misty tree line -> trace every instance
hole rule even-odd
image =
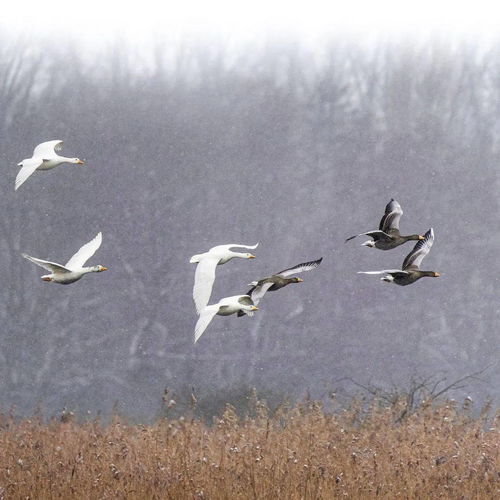
[[[2,404],[29,409],[39,400],[50,407],[108,408],[117,399],[132,413],[156,411],[164,386],[220,390],[242,385],[297,395],[308,389],[320,394],[348,377],[380,384],[397,382],[398,377],[441,371],[454,375],[477,371],[495,362],[498,355],[498,197],[500,70],[496,49],[482,50],[463,44],[381,45],[368,49],[347,43],[333,43],[316,54],[298,45],[271,46],[248,52],[181,44],[173,48],[160,45],[143,56],[116,45],[104,53],[86,54],[69,47],[5,40],[0,49],[0,157],[3,162],[1,256],[2,265],[0,363]],[[261,242],[255,263],[231,263],[218,270],[212,300],[246,291],[247,282],[305,260],[325,257],[322,267],[298,287],[271,295],[253,320],[216,321],[202,342],[193,348],[192,333],[196,319],[191,297],[194,268],[187,263],[191,255],[231,241],[246,244]],[[405,212],[400,226],[410,233],[435,227],[437,241],[426,261],[444,277],[422,285],[400,289],[356,276],[355,271],[395,267],[411,249],[381,253],[342,243],[346,236],[375,228],[389,198],[399,199]],[[86,279],[72,287],[46,286],[19,254],[23,252],[61,261],[102,229],[104,243],[94,260],[110,268],[109,276]],[[35,144],[52,139],[64,139],[64,155],[84,157],[88,164],[80,169],[68,165],[48,173],[37,173],[14,195],[15,164],[30,155]],[[497,374],[493,373],[493,384],[476,390],[491,394]]]

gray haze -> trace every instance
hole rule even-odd
[[[347,378],[386,387],[405,384],[412,377],[433,375],[452,379],[489,367],[482,382],[472,383],[464,390],[476,398],[498,395],[499,173],[500,60],[498,50],[477,50],[468,45],[429,44],[421,47],[382,45],[366,51],[350,43],[332,43],[319,58],[297,44],[229,54],[220,46],[156,47],[146,65],[133,61],[120,45],[90,60],[71,49],[31,46],[4,39],[0,51],[0,159],[3,164],[1,254],[0,402],[4,410],[14,404],[20,413],[30,413],[39,401],[51,412],[64,406],[81,411],[108,411],[117,400],[124,414],[145,417],[159,413],[163,388],[221,396],[242,387],[256,386],[260,391],[300,397],[307,391],[317,398],[331,390],[354,391]],[[218,268],[211,302],[246,291],[249,282],[309,259],[325,258],[319,269],[302,275],[305,281],[266,296],[254,318],[216,317],[198,343],[193,346],[193,331],[197,318],[191,296],[195,269],[188,258],[213,246],[233,242],[259,246],[252,261],[238,259]],[[404,288],[385,284],[375,276],[359,276],[355,272],[399,267],[413,243],[385,252],[360,247],[363,238],[344,244],[346,236],[376,228],[385,206],[392,196],[403,205],[402,234],[422,233],[434,226],[436,241],[422,268],[444,273]],[[22,259],[20,252],[62,262],[102,230],[104,244],[89,262],[110,268],[66,287],[40,281],[43,270]],[[63,155],[86,158],[86,166],[65,165],[49,172],[37,172],[15,193],[16,163],[29,156],[37,143],[54,139],[64,139]]]

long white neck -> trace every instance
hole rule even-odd
[[[230,251],[230,258],[247,258],[248,254],[247,253],[243,253],[235,252]]]
[[[79,271],[81,272],[84,274],[85,274],[93,272],[99,272],[99,266],[90,266],[86,267],[81,267],[83,268]]]
[[[57,154],[56,159],[62,163],[71,163],[76,164],[78,160],[77,158],[71,158],[58,155]]]

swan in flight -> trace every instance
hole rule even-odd
[[[233,314],[237,312],[241,312],[253,317],[254,311],[259,310],[254,304],[251,298],[247,295],[238,295],[221,299],[217,304],[209,305],[205,306],[200,312],[200,316],[195,326],[194,343],[196,343],[211,322],[215,315],[226,316]]]
[[[34,149],[32,158],[26,159],[17,164],[22,168],[18,173],[15,182],[15,191],[37,170],[49,170],[63,163],[84,164],[84,162],[78,158],[71,158],[60,156],[56,153],[61,150],[62,140],[54,140],[52,141],[48,141],[40,144]]]
[[[365,272],[358,272],[358,274],[386,274],[380,279],[383,281],[396,284],[401,286],[405,286],[413,283],[423,277],[439,277],[440,273],[433,271],[424,271],[420,270],[420,266],[423,259],[429,252],[434,242],[434,233],[432,228],[426,232],[423,240],[417,242],[412,251],[405,257],[401,270],[396,269],[388,270]]]
[[[253,249],[257,248],[258,244],[252,246],[233,244],[221,245],[213,247],[207,252],[195,255],[190,259],[190,263],[197,263],[193,293],[193,297],[198,315],[199,313],[208,304],[211,294],[215,277],[216,266],[224,264],[234,258],[252,259],[256,257],[250,253],[245,253],[233,252],[231,248],[236,247],[240,248]]]
[[[53,282],[66,285],[77,281],[87,273],[96,272],[101,272],[107,270],[106,267],[99,265],[87,267],[83,267],[86,261],[95,253],[102,243],[102,234],[100,231],[94,239],[82,246],[69,260],[64,266],[56,263],[32,257],[23,253],[22,256],[27,259],[50,272],[50,274],[42,276],[41,279],[48,282]]]
[[[379,229],[355,235],[346,239],[346,242],[359,236],[366,235],[374,239],[367,241],[361,245],[373,248],[377,248],[383,250],[390,250],[410,240],[424,240],[424,236],[416,234],[405,236],[401,235],[399,229],[399,222],[403,212],[400,204],[392,198],[385,208],[385,212],[379,224]]]

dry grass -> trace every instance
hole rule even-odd
[[[168,499],[201,498],[219,499],[252,498],[293,499],[370,498],[499,498],[500,480],[498,415],[485,426],[485,417],[472,418],[466,409],[457,409],[451,402],[434,407],[424,405],[403,421],[396,423],[402,407],[384,408],[374,402],[368,410],[356,401],[347,409],[326,415],[319,403],[309,402],[290,409],[279,408],[271,418],[265,406],[257,401],[252,418],[240,419],[230,406],[212,426],[191,418],[175,420],[165,418],[150,426],[130,425],[116,417],[106,426],[96,423],[78,424],[69,418],[45,424],[36,419],[19,421],[4,419],[0,432],[0,497],[41,499],[60,498],[143,498]]]

